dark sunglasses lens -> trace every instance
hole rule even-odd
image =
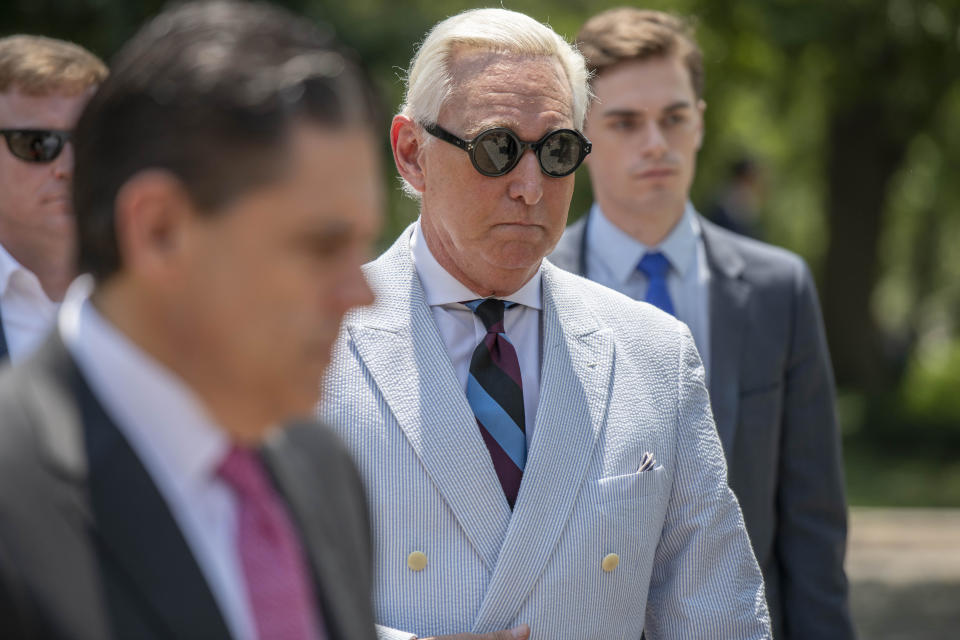
[[[474,142],[473,156],[476,166],[482,174],[493,176],[501,175],[510,170],[515,163],[518,155],[518,145],[516,139],[505,131],[492,130],[481,134]]]
[[[547,137],[540,150],[539,157],[542,168],[549,175],[558,177],[567,175],[575,170],[579,164],[581,156],[582,144],[581,139],[572,131],[559,130]]]
[[[53,132],[45,132],[41,131],[31,132],[15,132],[8,134],[9,147],[15,156],[29,162],[50,162],[58,156],[63,147],[65,141],[60,134]]]

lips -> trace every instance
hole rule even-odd
[[[505,222],[493,225],[493,227],[505,230],[509,230],[515,232],[528,232],[543,229],[542,225],[522,222]]]
[[[648,169],[638,174],[638,177],[642,179],[652,179],[669,177],[676,174],[676,170],[672,168],[663,167],[665,168],[656,168]]]

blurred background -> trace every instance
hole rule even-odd
[[[853,508],[850,565],[858,623],[864,638],[956,638],[960,621],[960,523],[960,441],[960,175],[960,0],[647,0],[641,6],[693,16],[706,63],[706,137],[700,156],[693,201],[702,212],[723,217],[749,234],[796,251],[808,260],[817,278],[839,390],[849,502]],[[418,42],[432,24],[449,15],[484,4],[454,0],[276,0],[281,4],[329,25],[366,61],[384,96],[384,169],[392,184],[388,219],[381,245],[385,247],[416,215],[416,204],[402,196],[387,144],[388,117],[400,102],[403,72]],[[0,35],[27,31],[77,41],[106,59],[164,2],[157,0],[2,0]],[[527,13],[571,39],[588,15],[625,2],[594,0],[503,0],[502,6]],[[570,220],[586,211],[592,199],[586,174],[580,170]],[[905,608],[918,614],[917,623],[901,614]]]

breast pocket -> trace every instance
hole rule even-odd
[[[667,489],[667,472],[663,466],[659,465],[643,472],[600,478],[596,485],[598,492],[598,532],[593,557],[597,565],[599,593],[603,602],[617,601],[629,596],[634,602],[643,597],[648,579],[635,579],[649,574],[662,522],[666,500],[663,494]],[[612,555],[616,557],[616,569],[609,571],[603,569],[602,562]]]
[[[614,515],[618,512],[632,511],[640,508],[646,497],[658,494],[666,472],[661,464],[646,471],[602,478],[598,481],[599,501],[600,510],[607,515]]]

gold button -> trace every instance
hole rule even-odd
[[[414,571],[421,571],[427,566],[427,557],[422,551],[414,551],[409,554],[407,558],[407,564],[409,568]]]
[[[602,561],[601,566],[604,572],[611,572],[617,568],[619,564],[619,556],[614,553],[610,553],[605,556]]]

